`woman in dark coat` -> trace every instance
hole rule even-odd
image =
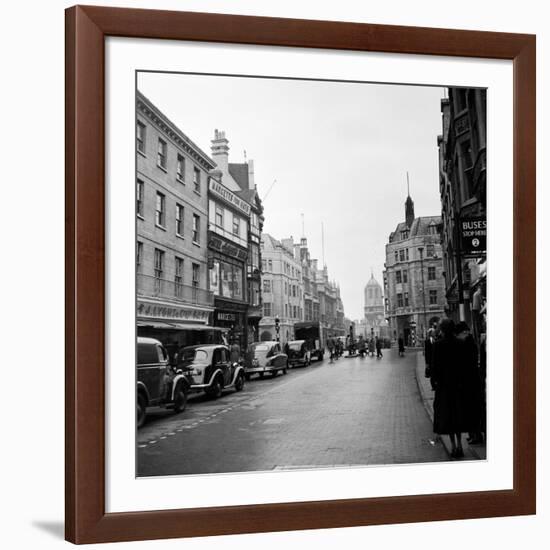
[[[477,444],[482,442],[481,427],[481,423],[483,400],[483,391],[478,360],[479,356],[477,346],[468,326],[466,322],[459,322],[456,327],[456,335],[458,340],[462,343],[461,350],[461,368],[463,371],[463,383],[461,389],[466,406],[466,417],[468,424],[468,429],[469,435],[468,442],[471,444]]]
[[[441,338],[434,343],[432,359],[432,376],[435,388],[434,409],[434,432],[441,435],[449,435],[452,451],[451,458],[460,458],[464,456],[462,444],[462,433],[468,432],[471,427],[467,412],[468,404],[464,390],[465,382],[465,369],[461,368],[465,356],[464,349],[464,343],[458,340],[455,335],[455,325],[451,319],[443,319],[440,324]]]

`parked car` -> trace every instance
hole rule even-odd
[[[148,407],[155,406],[162,406],[173,409],[177,413],[182,412],[186,407],[189,388],[189,383],[181,370],[174,369],[170,366],[167,352],[161,342],[152,338],[138,337],[137,342],[137,424],[138,428],[144,424]]]
[[[261,379],[266,373],[270,373],[274,378],[280,370],[283,374],[287,374],[288,364],[288,358],[286,354],[282,352],[279,342],[273,341],[265,341],[252,344],[246,356],[245,363],[245,368],[246,378],[250,379],[253,374],[258,374]]]
[[[288,357],[288,362],[291,367],[297,366],[299,365],[303,366],[307,366],[311,364],[311,351],[308,349],[306,340],[296,340],[294,341],[289,341],[285,346],[285,352]]]
[[[230,362],[230,351],[226,345],[198,345],[180,348],[177,358],[177,367],[182,370],[190,384],[189,390],[193,392],[203,391],[208,395],[214,398],[220,397],[224,390],[232,388],[239,392],[244,388],[245,372],[243,367],[240,363]]]

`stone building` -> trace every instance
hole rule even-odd
[[[168,344],[180,328],[207,325],[214,308],[213,294],[209,291],[207,265],[208,175],[215,165],[209,157],[150,101],[138,91],[136,103],[136,164],[137,170],[136,193],[137,233],[136,254],[137,276],[137,334],[158,336],[163,332],[163,341]]]
[[[262,292],[263,316],[259,323],[260,340],[275,340],[277,336],[275,319],[279,318],[279,342],[284,343],[294,338],[294,323],[304,320],[304,291],[302,277],[302,264],[294,257],[294,247],[292,238],[279,241],[265,232],[262,236]]]
[[[416,345],[424,336],[427,329],[444,315],[445,295],[441,241],[441,216],[415,217],[413,200],[408,194],[405,205],[405,221],[398,224],[395,230],[390,234],[386,249],[386,256],[384,276],[385,312],[390,328],[392,338],[403,337],[408,345]]]
[[[216,130],[211,148],[215,169],[211,170],[209,182],[209,202],[208,243],[210,275],[210,289],[214,294],[214,308],[213,325],[227,329],[228,341],[235,341],[244,349],[258,338],[258,325],[261,313],[259,286],[260,252],[259,247],[263,222],[261,203],[257,195],[253,175],[253,168],[250,163],[236,164],[229,164],[229,147],[225,132]]]
[[[364,290],[364,317],[365,321],[364,330],[364,336],[369,338],[374,337],[380,337],[384,338],[388,335],[386,329],[387,323],[385,317],[383,294],[382,287],[371,272],[371,278],[367,283]]]
[[[472,318],[479,312],[479,301],[472,307],[473,297],[477,291],[485,297],[486,263],[486,89],[449,88],[448,98],[441,100],[442,122],[442,134],[438,137],[439,159],[439,178],[442,209],[442,248],[445,278],[445,288],[448,307],[447,314],[454,320],[464,320],[474,326],[474,334],[478,328]]]

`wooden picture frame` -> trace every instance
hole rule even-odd
[[[536,502],[536,440],[535,319],[536,315],[535,154],[535,79],[536,39],[531,35],[438,29],[196,13],[78,6],[66,10],[66,539],[74,543],[87,543],[307,529],[534,514]],[[104,106],[105,38],[111,36],[398,53],[513,60],[514,76],[514,298],[513,332],[514,336],[513,490],[442,494],[121,513],[105,513],[105,213],[105,110]]]

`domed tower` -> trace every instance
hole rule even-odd
[[[364,313],[366,326],[367,336],[380,336],[380,327],[384,320],[384,308],[382,288],[371,272],[371,277],[364,289],[364,296],[365,300]]]

